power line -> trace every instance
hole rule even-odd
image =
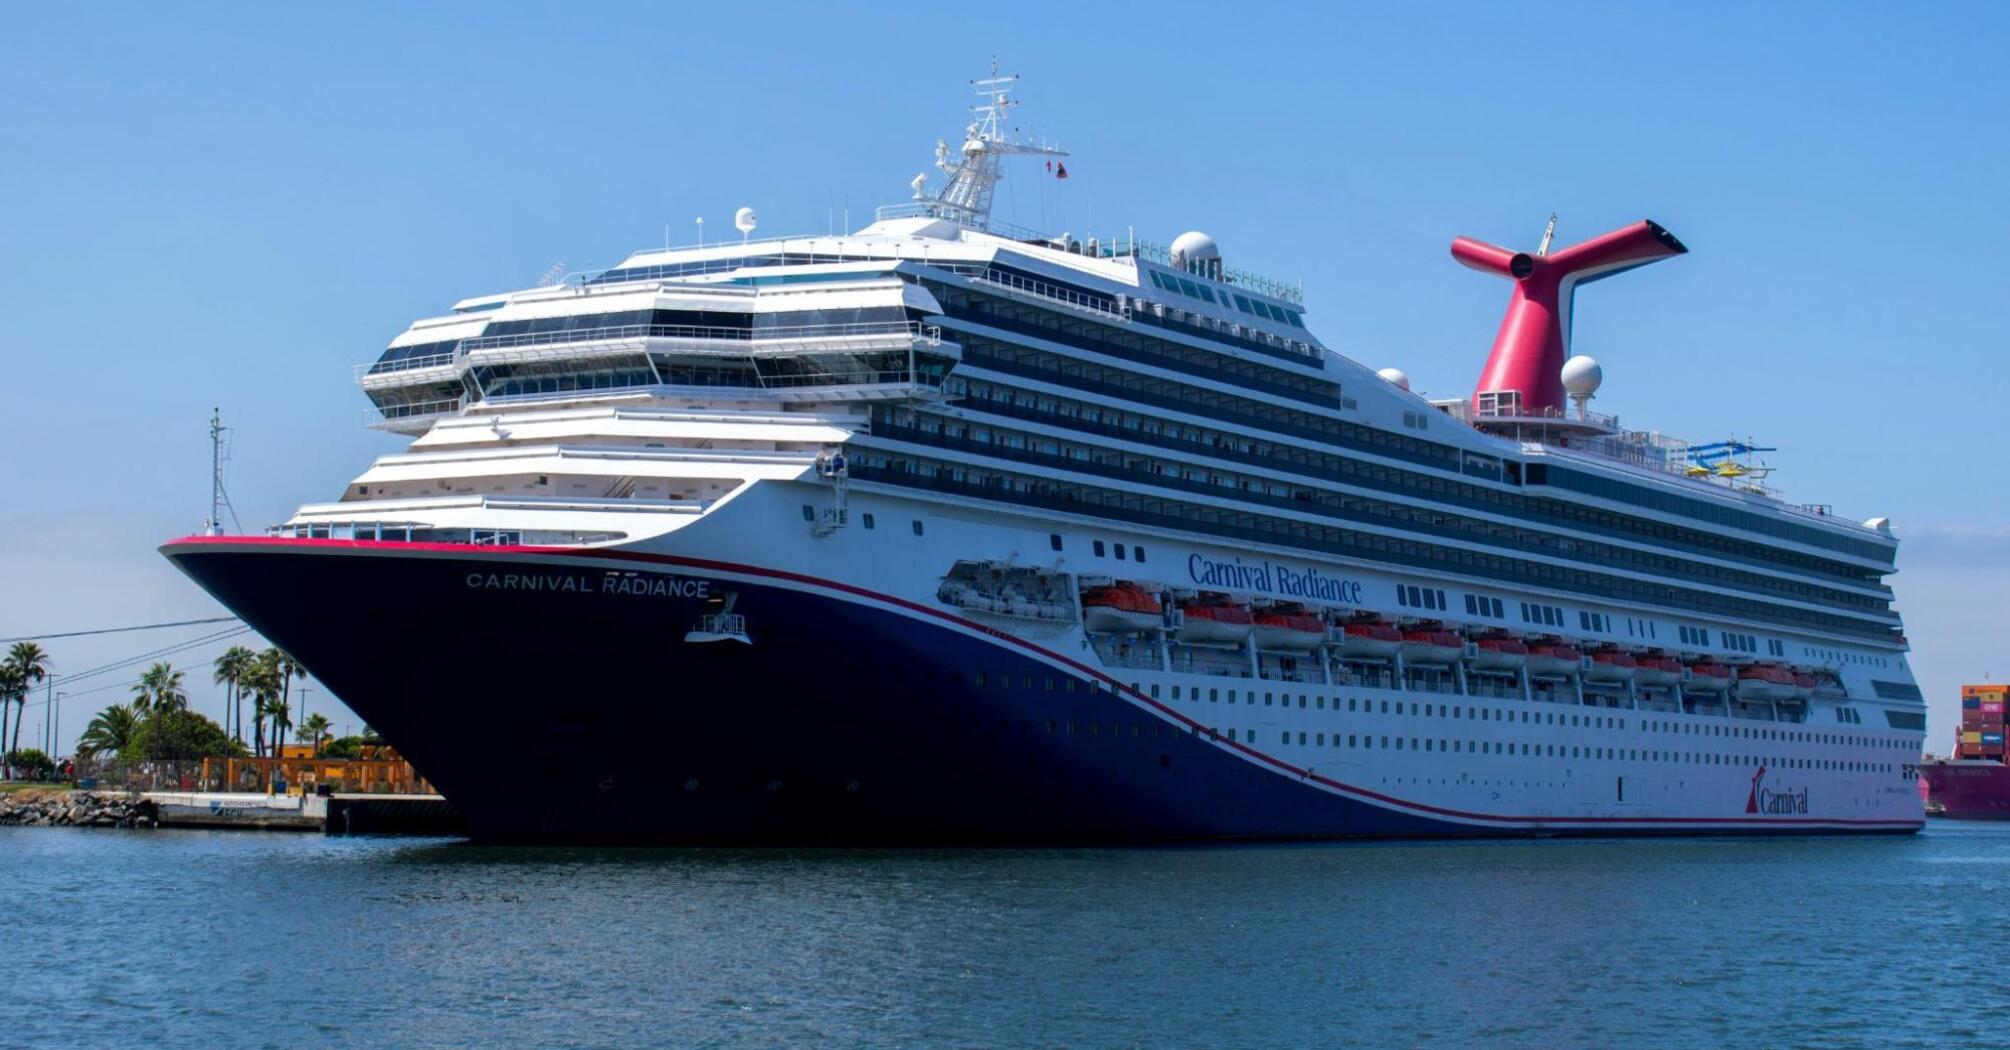
[[[54,676],[55,685],[65,685],[161,657],[171,655],[209,643],[250,633],[252,629],[247,626],[240,626],[149,651],[84,671],[65,675]]]
[[[89,636],[225,622],[237,622],[239,618],[232,616],[210,618],[69,632],[41,634],[0,639],[0,645],[21,641],[34,641]]]

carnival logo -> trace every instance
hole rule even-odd
[[[1760,766],[1753,776],[1745,812],[1749,814],[1755,814],[1759,812],[1759,805],[1758,798],[1760,782],[1766,771],[1766,767]]]
[[[1362,586],[1359,582],[1327,575],[1314,568],[1295,569],[1289,566],[1262,560],[1247,563],[1239,557],[1224,561],[1209,559],[1195,553],[1188,558],[1189,577],[1197,584],[1239,590],[1272,592],[1300,598],[1355,604],[1362,603]]]
[[[1809,811],[1809,791],[1805,787],[1797,791],[1782,791],[1767,789],[1760,786],[1767,768],[1763,766],[1754,774],[1745,812],[1749,814],[1791,815],[1806,815]]]
[[[645,597],[708,598],[710,581],[633,573],[609,572],[597,577],[588,574],[564,572],[538,573],[469,573],[465,579],[466,588],[473,590],[489,590],[620,595]]]

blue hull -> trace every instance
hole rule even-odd
[[[1473,836],[1560,832],[1447,821],[1339,794],[1225,749],[1177,722],[1039,659],[1023,647],[816,588],[729,582],[754,643],[684,641],[705,607],[689,585],[704,572],[528,564],[523,555],[296,541],[246,549],[188,543],[164,548],[177,565],[340,696],[466,814],[474,837],[489,840],[835,845],[1143,842]]]

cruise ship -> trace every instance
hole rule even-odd
[[[746,208],[737,241],[638,251],[614,267],[465,299],[410,326],[357,373],[373,426],[414,440],[264,535],[195,535],[165,544],[163,555],[337,693],[461,808],[482,840],[840,844],[1139,842],[1478,836],[1912,833],[1924,822],[1916,781],[1925,714],[1888,584],[1897,546],[1890,526],[1784,500],[1747,442],[1686,443],[1591,410],[1600,367],[1568,352],[1576,287],[1686,252],[1678,238],[1648,221],[1565,248],[1521,252],[1458,238],[1453,260],[1509,282],[1509,308],[1472,395],[1433,401],[1318,339],[1301,287],[1233,266],[1212,237],[1189,231],[1167,244],[1019,229],[990,214],[1000,178],[1065,174],[1064,151],[1011,130],[1012,77],[978,79],[969,124],[895,204],[857,232],[757,240]]]

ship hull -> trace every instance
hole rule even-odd
[[[1929,797],[1940,806],[1939,814],[1950,819],[1981,820],[2010,820],[2010,766],[1999,762],[1971,761],[1967,762],[1928,762],[1920,765],[1920,774],[1927,784]]]
[[[310,540],[186,540],[163,549],[178,566],[341,697],[467,815],[473,837],[493,841],[844,845],[1003,844],[1626,834],[1912,832],[1912,823],[1785,823],[1765,820],[1600,821],[1494,816],[1438,809],[1333,781],[1212,733],[1070,658],[914,602],[779,571],[659,555]],[[730,591],[752,643],[686,641],[710,599]]]

